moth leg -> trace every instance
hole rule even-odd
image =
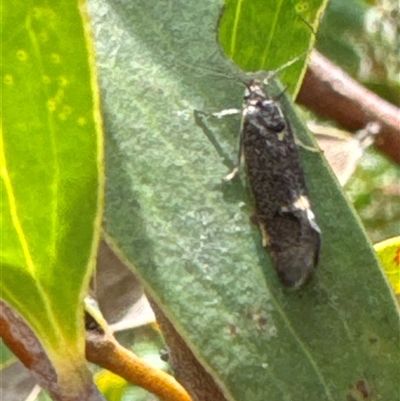
[[[261,231],[262,235],[262,243],[263,247],[266,247],[270,245],[270,236],[269,236],[265,222],[262,216],[260,216],[255,213],[250,218],[251,223],[258,225]]]
[[[238,157],[236,166],[234,168],[225,178],[226,182],[231,180],[239,173],[241,164],[241,160],[244,158],[243,139],[243,131],[241,126],[239,137]]]
[[[219,119],[220,119],[226,116],[241,114],[241,110],[234,108],[230,109],[226,109],[216,113],[212,113],[213,116]]]
[[[210,130],[206,126],[201,116],[212,116],[221,119],[227,116],[237,115],[242,113],[242,111],[238,109],[233,108],[231,109],[226,109],[219,112],[212,113],[208,113],[203,111],[198,110],[194,110],[194,117],[197,125],[201,127],[203,131],[217,150],[219,154],[223,156],[223,158],[227,160],[229,159]],[[238,157],[238,161],[233,170],[223,179],[226,181],[230,181],[236,176],[240,169],[241,160],[243,151],[242,140],[242,128],[240,131],[240,139]]]
[[[232,169],[232,165],[231,154],[227,153],[221,145],[218,140],[213,129],[209,127],[208,122],[211,115],[211,118],[214,114],[199,110],[194,110],[193,115],[197,126],[199,126],[210,142],[213,145],[219,156],[228,169]]]
[[[238,161],[236,165],[230,173],[225,177],[225,181],[231,181],[238,173],[240,169],[241,160],[243,151],[242,142],[242,130],[240,130],[240,141],[239,148]],[[224,117],[234,115],[241,114],[242,112],[241,110],[234,108],[230,109],[226,109],[221,111],[217,113],[213,113],[212,115],[217,118],[220,119]]]
[[[307,150],[311,152],[321,152],[320,148],[316,148],[312,146],[309,146],[305,144],[295,135],[294,136],[294,141],[297,146]]]

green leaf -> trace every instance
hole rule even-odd
[[[237,159],[239,119],[234,117],[222,120],[196,112],[236,107],[242,104],[243,88],[230,74],[231,65],[220,53],[215,37],[220,7],[219,1],[187,1],[161,2],[154,0],[108,2],[92,0],[90,4],[95,32],[106,123],[106,169],[107,177],[105,223],[110,242],[120,249],[125,258],[199,359],[222,387],[228,399],[238,401],[291,400],[295,399],[341,401],[354,396],[363,382],[381,399],[396,399],[399,395],[397,380],[399,373],[399,314],[370,244],[352,209],[348,204],[321,153],[300,148],[314,210],[323,235],[321,259],[314,282],[297,292],[287,292],[281,285],[262,245],[260,231],[249,221],[254,209],[244,178],[222,182]],[[315,146],[294,114],[293,105],[283,98],[285,110],[293,121],[297,136],[308,145]],[[286,35],[290,44],[291,27],[287,26]],[[275,87],[274,95],[283,90]]]
[[[0,150],[2,239],[1,258],[1,297],[17,310],[33,329],[47,351],[59,374],[71,374],[71,367],[84,364],[84,337],[82,299],[86,292],[98,242],[102,193],[102,140],[100,134],[98,96],[88,60],[87,37],[84,26],[85,13],[79,9],[78,3],[65,0],[49,4],[38,0],[26,3],[22,1],[3,4],[3,38],[2,63],[3,79],[2,130]]]
[[[300,57],[299,61],[282,71],[280,78],[288,86],[291,93],[298,93],[300,79],[304,74],[306,66],[306,54],[312,47],[315,41],[315,35],[321,14],[327,3],[327,0],[315,0],[296,3],[292,0],[269,1],[261,0],[244,1],[240,0],[226,0],[225,11],[221,19],[221,25],[218,33],[220,42],[227,56],[233,60],[245,71],[273,71],[288,63],[293,62],[296,58]]]

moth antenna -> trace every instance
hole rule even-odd
[[[194,64],[180,60],[175,60],[175,65],[171,68],[176,69],[179,67],[184,67],[189,71],[198,72],[200,77],[209,76],[220,77],[230,81],[237,82],[244,84],[249,80],[245,77],[246,73],[241,70],[235,63],[224,55],[223,55],[226,62],[226,68],[222,69],[212,68],[209,66]]]
[[[283,70],[289,67],[297,62],[303,57],[308,55],[313,49],[313,47],[311,47],[299,55],[293,58],[273,71],[267,72],[267,75],[263,81],[264,85],[268,85],[269,82],[273,79]]]
[[[312,44],[309,48],[299,55],[290,60],[275,70],[270,72],[266,77],[264,80],[264,85],[268,85],[268,82],[272,79],[276,77],[281,71],[289,67],[301,59],[302,57],[307,56],[311,53],[314,47]],[[314,37],[314,44],[316,36],[316,32],[314,28],[311,23],[304,18],[296,9],[296,5],[295,5],[292,0],[292,4],[297,16],[308,28],[311,32]]]
[[[291,2],[296,13],[296,14],[300,20],[305,23],[305,24],[310,30],[313,34],[315,36],[316,36],[316,32],[314,29],[313,25],[307,20],[303,17],[297,9],[296,5],[292,0]],[[319,18],[320,20],[320,15]]]

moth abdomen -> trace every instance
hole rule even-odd
[[[305,212],[300,215],[289,214],[278,216],[271,220],[258,220],[263,233],[263,237],[267,235],[267,240],[262,243],[270,254],[279,278],[286,287],[297,288],[307,281],[312,274],[318,262],[320,243],[320,233],[313,226],[310,222]]]

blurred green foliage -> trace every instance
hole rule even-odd
[[[331,0],[322,20],[317,37],[317,49],[351,75],[359,82],[390,102],[398,106],[400,98],[400,84],[398,52],[400,47],[400,11],[397,0],[377,0],[373,1],[351,0]],[[371,239],[375,243],[387,238],[400,234],[400,189],[397,183],[400,176],[400,170],[398,166],[374,150],[368,150],[360,161],[359,167],[345,189],[349,197],[353,203]]]
[[[351,0],[331,0],[326,10],[318,31],[316,48],[327,57],[337,64],[361,83],[387,100],[398,105],[400,98],[399,60],[398,55],[400,44],[400,9],[396,0],[377,0],[373,1]]]
[[[346,192],[356,209],[373,243],[379,242],[383,240],[400,234],[400,187],[399,183],[400,173],[400,168],[373,149],[372,149],[367,151],[361,160],[357,169],[353,176],[345,187]]]
[[[10,351],[10,350],[4,343],[0,338],[0,361],[1,369],[3,369],[5,367],[14,360],[15,360],[14,354]]]

